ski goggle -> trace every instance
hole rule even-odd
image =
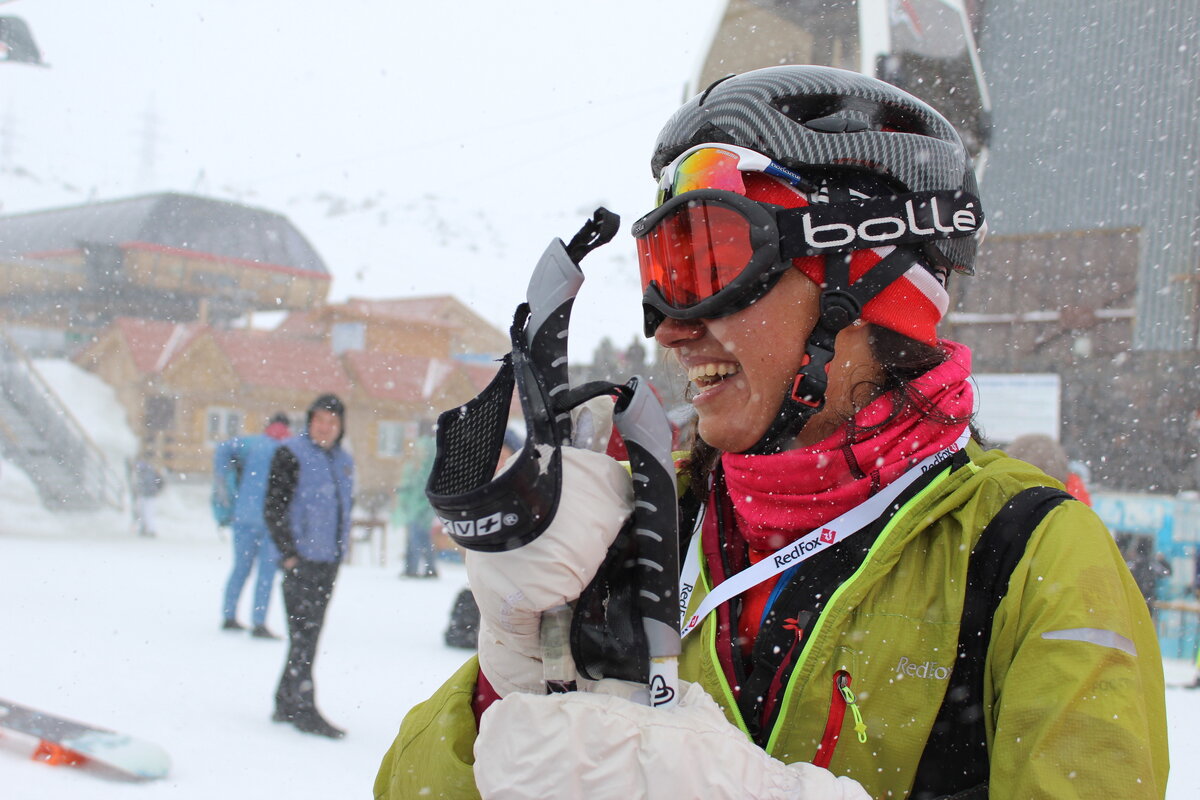
[[[941,190],[888,194],[836,203],[818,203],[792,208],[747,199],[744,172],[758,172],[780,178],[810,196],[816,186],[788,168],[752,150],[721,144],[704,144],[686,151],[663,170],[658,190],[663,203],[634,224],[643,297],[645,334],[651,336],[665,317],[684,320],[723,317],[744,309],[768,292],[798,257],[824,255],[887,245],[924,245],[939,240],[976,235],[984,221],[977,196],[962,191]]]
[[[700,189],[719,189],[745,195],[746,189],[742,172],[759,172],[784,180],[804,192],[814,191],[815,186],[797,173],[765,155],[741,146],[713,143],[706,143],[689,148],[662,169],[659,179],[659,187],[656,206],[680,194]]]
[[[642,287],[646,336],[651,336],[664,317],[679,319],[714,318],[729,315],[746,307],[765,294],[792,264],[780,257],[778,230],[774,214],[782,208],[759,203],[734,192],[717,189],[697,189],[671,199],[635,223],[632,232],[636,240]]]
[[[646,315],[645,330],[649,337],[666,316],[682,319],[724,316],[743,309],[767,292],[789,265],[780,258],[778,228],[775,221],[776,207],[747,199],[744,172],[758,172],[778,178],[806,193],[816,188],[802,176],[764,155],[741,146],[707,143],[688,149],[661,170],[658,193],[658,208],[634,224]]]

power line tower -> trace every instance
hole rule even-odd
[[[138,185],[142,191],[149,191],[153,190],[156,179],[157,156],[161,139],[160,118],[157,112],[154,98],[151,97],[143,116],[140,141]]]
[[[5,110],[3,117],[0,121],[0,173],[11,173],[15,167],[15,116],[10,105]]]

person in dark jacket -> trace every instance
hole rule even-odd
[[[140,536],[151,538],[157,536],[155,520],[155,498],[161,493],[164,486],[164,479],[162,474],[154,464],[149,451],[143,450],[131,468],[131,485],[133,497],[133,519],[135,532]]]
[[[308,409],[306,432],[281,443],[272,460],[264,509],[266,523],[280,554],[283,593],[289,628],[289,655],[276,691],[274,721],[291,723],[300,731],[340,739],[345,732],[329,723],[316,709],[313,673],[317,644],[340,563],[346,553],[350,527],[354,472],[353,459],[341,446],[345,420],[345,408],[338,396],[327,394],[318,397]]]

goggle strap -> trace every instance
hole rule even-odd
[[[976,235],[984,222],[979,197],[962,191],[936,190],[845,202],[811,205],[779,211],[777,215],[781,256],[786,259],[891,245],[922,243]]]
[[[804,362],[798,372],[791,391],[786,394],[779,412],[761,439],[745,453],[753,455],[775,454],[784,450],[807,423],[810,418],[823,408],[828,380],[828,369],[833,357],[836,333],[818,324],[806,343]]]
[[[554,399],[554,408],[559,413],[568,413],[575,408],[594,398],[604,396],[611,396],[626,402],[632,395],[632,389],[624,384],[617,384],[607,381],[593,381],[569,389],[557,395]]]
[[[896,248],[877,263],[846,289],[863,307],[885,289],[903,276],[914,264],[918,263],[918,252],[915,248],[901,246]],[[848,271],[848,264],[844,256],[842,260]],[[827,256],[827,262],[832,259]]]
[[[806,344],[803,362],[776,418],[761,439],[746,453],[753,454],[769,454],[780,452],[803,428],[811,417],[823,408],[828,384],[828,370],[833,358],[837,333],[856,320],[867,303],[911,268],[915,257],[914,250],[898,246],[851,285],[849,276],[850,258],[844,254],[830,254],[826,256],[826,286],[821,295],[821,315]]]
[[[575,235],[566,247],[569,257],[577,264],[591,251],[609,242],[618,231],[620,223],[620,216],[602,207],[598,207],[593,215]]]

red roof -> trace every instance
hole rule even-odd
[[[216,330],[199,323],[180,324],[138,318],[117,318],[113,323],[126,343],[137,370],[144,374],[158,374],[176,357],[194,344],[197,339],[207,333],[229,361],[240,381],[249,385],[317,391],[348,391],[349,380],[339,360],[332,354],[328,342],[301,339],[269,331],[240,329]]]
[[[345,353],[343,357],[355,379],[357,387],[372,397],[409,403],[427,402],[448,377],[461,369],[462,365],[448,359],[433,358],[377,352],[354,351]]]
[[[352,313],[364,316],[417,320],[429,323],[446,324],[445,312],[449,304],[453,302],[453,298],[448,295],[437,296],[381,299],[348,298],[343,305]]]
[[[178,354],[199,335],[206,330],[206,326],[198,324],[180,324],[148,319],[121,317],[114,320],[113,324],[126,343],[138,373],[160,373],[174,355]]]
[[[249,385],[308,390],[315,392],[346,392],[349,388],[349,380],[338,359],[333,355],[328,342],[299,339],[270,331],[234,329],[211,332],[212,338],[229,360],[240,380]]]

